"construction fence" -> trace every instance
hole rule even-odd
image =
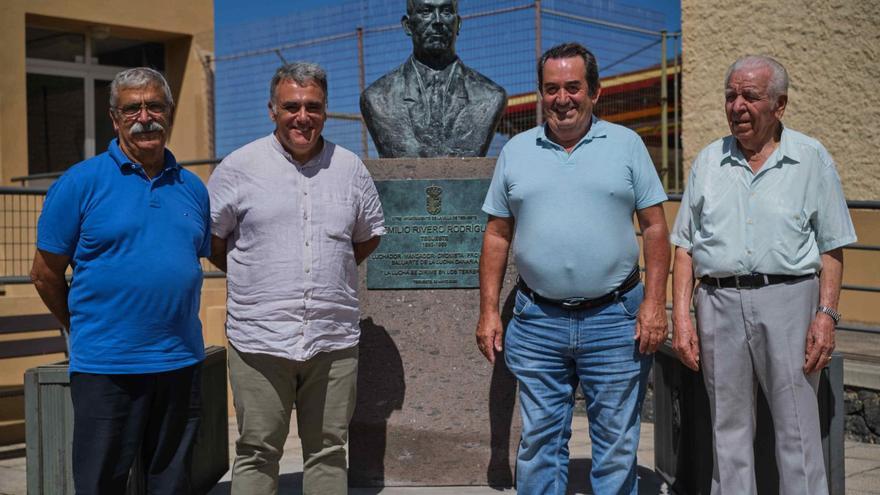
[[[680,112],[680,33],[665,33],[662,13],[588,0],[542,1],[491,0],[458,2],[463,21],[456,48],[461,61],[506,88],[509,103],[488,154],[495,157],[510,137],[542,122],[537,89],[536,60],[545,49],[560,43],[574,41],[584,44],[598,57],[603,92],[595,111],[600,117],[635,130],[644,139],[667,191],[680,192],[683,185],[679,132]],[[378,156],[361,118],[358,103],[362,89],[406,60],[413,46],[400,24],[407,3],[401,0],[363,0],[300,14],[280,15],[270,20],[217,30],[216,55],[211,61],[215,73],[215,155],[221,156],[273,130],[266,108],[269,97],[269,82],[278,65],[294,61],[315,61],[328,71],[329,116],[324,133],[329,139],[358,153],[362,158]]]

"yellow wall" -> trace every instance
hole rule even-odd
[[[109,26],[111,35],[166,43],[166,71],[177,105],[169,147],[180,160],[210,158],[211,129],[206,71],[203,65],[204,55],[213,52],[213,0],[152,0],[145,2],[90,0],[1,0],[0,7],[0,69],[0,184],[9,186],[11,177],[28,175],[27,165],[25,35],[26,22],[45,27],[84,32],[94,25]]]
[[[875,0],[821,1],[817,0],[731,1],[682,0],[683,66],[682,86],[684,158],[687,169],[700,149],[719,137],[729,133],[723,110],[723,87],[726,68],[738,57],[750,53],[772,55],[786,67],[790,75],[789,101],[784,120],[787,125],[820,140],[835,158],[848,200],[880,200],[880,169],[875,158],[880,141],[877,125],[880,120],[880,10]]]

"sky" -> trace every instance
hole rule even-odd
[[[298,8],[304,11],[331,5],[338,5],[351,0],[215,0],[214,4],[215,24],[218,28],[282,15],[288,15]],[[680,0],[620,0],[619,4],[643,8],[662,12],[665,17],[667,31],[674,32],[680,30],[680,23],[681,4]]]

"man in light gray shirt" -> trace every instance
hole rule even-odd
[[[820,370],[831,360],[843,264],[842,247],[857,241],[833,159],[818,141],[781,125],[787,102],[788,75],[780,63],[767,56],[741,57],[728,69],[725,85],[725,107],[731,134],[708,145],[695,159],[670,241],[676,245],[673,279],[673,346],[683,363],[694,370],[702,369],[710,404],[715,454],[712,495],[757,493],[753,455],[755,391],[756,382],[764,391],[773,417],[780,494],[828,494],[822,449],[816,392]],[[693,292],[698,333],[694,331],[689,312]],[[694,292],[695,277],[701,282]]]
[[[269,114],[276,131],[229,154],[209,179],[213,236],[211,261],[227,273],[227,334],[230,345],[229,371],[240,436],[232,476],[232,494],[277,493],[279,466],[294,404],[304,457],[304,494],[342,494],[347,492],[346,440],[354,405],[360,330],[357,291],[357,265],[370,255],[385,232],[382,209],[374,183],[361,159],[320,136],[326,118],[327,84],[325,71],[313,63],[293,63],[278,68],[270,84]]]

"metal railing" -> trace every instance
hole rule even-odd
[[[37,222],[48,187],[0,187],[0,266],[0,284],[14,284],[31,283],[29,273],[35,247]],[[880,334],[880,326],[847,322],[843,322],[838,328],[845,330]],[[880,281],[872,285],[864,285],[844,283],[841,288],[846,291],[874,293],[880,293]],[[853,200],[846,203],[851,210],[865,210],[880,211],[880,201],[867,201]],[[880,251],[880,245],[858,243],[843,247],[845,250],[869,252],[874,256]],[[203,258],[202,265],[206,278],[220,278],[226,276]],[[182,166],[214,165],[220,162],[219,157],[181,162]],[[681,194],[669,194],[669,201],[681,202]]]

